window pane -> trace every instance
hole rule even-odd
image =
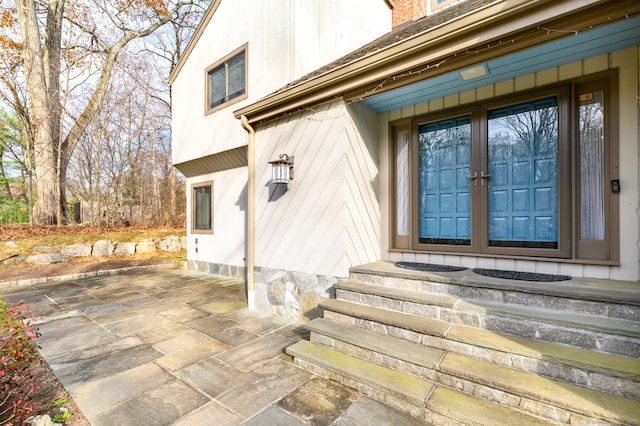
[[[471,120],[470,115],[426,124],[419,127],[418,187],[419,243],[427,244],[470,245],[471,231],[471,201],[470,184],[467,178],[470,174],[471,156]]]
[[[558,248],[558,114],[557,99],[552,97],[489,111],[488,130],[488,173],[491,177],[488,181],[488,237],[490,246],[541,248]]]
[[[211,230],[211,186],[203,186],[201,187],[194,188],[194,224],[193,228],[197,230]]]
[[[228,80],[227,101],[243,94],[245,90],[245,52],[240,53],[228,61]]]
[[[408,152],[408,139],[409,131],[402,131],[397,133],[396,144],[396,222],[397,226],[396,233],[398,235],[404,236],[409,234],[409,172],[408,163],[409,159]]]
[[[604,153],[604,114],[603,91],[580,95],[579,112],[580,175],[580,240],[605,240],[605,234]]]
[[[210,108],[217,106],[225,102],[226,93],[225,88],[226,84],[225,83],[225,68],[224,64],[220,66],[209,72],[209,92]]]

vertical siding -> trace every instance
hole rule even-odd
[[[361,106],[348,110],[340,101],[319,106],[313,110],[285,117],[259,128],[256,137],[257,142],[256,247],[256,265],[260,267],[334,276],[347,276],[350,265],[378,260],[380,247],[380,219],[378,199],[377,143],[375,114]],[[295,156],[295,178],[280,197],[273,197],[274,185],[267,184],[271,177],[271,166],[267,163],[283,153]]]
[[[187,180],[187,189],[194,183],[213,180],[213,223],[214,235],[200,234],[188,234],[188,240],[187,259],[238,266],[244,266],[246,225],[246,197],[247,167],[242,167],[201,176]],[[190,195],[187,199],[187,212],[192,212]],[[191,215],[187,213],[187,229],[191,230]],[[198,253],[195,252],[195,238],[198,238]]]
[[[389,31],[391,24],[390,10],[383,0],[263,0],[259,1],[241,0],[224,0],[220,5],[172,85],[173,120],[172,127],[174,163],[179,163],[246,144],[246,136],[231,111],[256,101],[304,75],[350,52]],[[204,115],[205,78],[204,73],[205,68],[248,42],[248,98],[238,103],[207,116]]]
[[[436,112],[448,107],[476,102],[561,81],[615,68],[619,68],[619,112],[620,180],[628,185],[620,194],[620,266],[586,265],[545,261],[531,261],[469,257],[450,254],[440,255],[425,253],[389,253],[390,237],[387,218],[383,223],[383,255],[384,259],[411,261],[417,259],[422,262],[441,263],[478,267],[495,264],[495,268],[524,270],[545,273],[558,273],[581,277],[633,280],[640,279],[639,261],[640,221],[639,211],[640,203],[640,131],[638,97],[640,93],[640,45],[631,48],[594,57],[470,90],[453,95],[428,101],[381,115],[381,141],[382,164],[387,164],[389,160],[387,124],[391,121],[415,115]],[[381,188],[388,187],[388,173],[382,173]],[[388,212],[390,199],[384,198],[382,208]]]

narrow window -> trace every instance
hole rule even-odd
[[[203,182],[205,183],[195,184],[192,187],[192,233],[213,233],[213,182]]]
[[[207,87],[207,97],[206,112],[210,113],[230,104],[246,98],[247,93],[246,88],[246,78],[247,74],[246,69],[246,46],[245,46],[213,65],[206,70]]]

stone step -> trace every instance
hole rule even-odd
[[[499,365],[537,374],[616,395],[640,400],[640,359],[608,354],[546,342],[537,341],[500,334],[461,325],[454,325],[447,334],[446,339],[441,339],[437,348],[411,342],[353,326],[333,322],[326,319],[316,319],[304,325],[311,333],[311,340],[367,360],[374,360],[387,366],[434,380],[435,376],[424,369],[435,369],[447,352],[456,353],[476,359],[495,363]]]
[[[548,422],[505,407],[499,404],[473,397],[457,391],[438,386],[431,382],[366,361],[303,340],[287,348],[287,353],[294,357],[296,364],[309,369],[316,373],[353,387],[378,400],[435,424],[448,425],[455,421],[465,424],[482,425],[546,425]]]
[[[570,424],[578,415],[620,424],[635,424],[640,421],[640,401],[593,390],[545,377],[461,355],[437,350],[358,328],[323,320],[315,320],[305,326],[312,332],[313,342],[355,357],[406,373],[411,373],[425,379],[451,388],[462,389],[471,395],[496,401],[509,407],[530,410],[532,415],[549,416],[552,420]]]
[[[450,296],[434,295],[407,290],[401,290],[360,283],[345,282],[336,284],[338,300],[325,300],[326,309],[346,315],[352,313],[355,317],[417,332],[436,336],[438,331],[446,330],[452,323],[471,325],[478,328],[536,340],[541,340],[637,358],[640,353],[640,323],[630,321],[562,312],[516,305],[495,304],[487,302],[469,303]],[[414,325],[424,328],[427,323],[432,330],[422,333],[421,328],[413,328]],[[393,319],[392,323],[384,322],[388,319]],[[425,303],[437,303],[429,306]]]
[[[572,424],[576,423],[571,419],[574,412],[584,416],[602,420],[618,425],[640,425],[640,401],[619,396],[613,395],[543,377],[530,373],[507,368],[488,362],[477,360],[456,354],[448,354],[443,360],[439,367],[439,371],[455,378],[452,384],[464,386],[464,381],[468,384],[472,393],[486,394],[486,387],[499,390],[508,395],[515,395],[521,398],[517,403],[522,407],[521,401],[524,399],[536,401],[541,404],[548,404],[566,410],[566,414],[559,410],[553,413],[554,420]],[[480,382],[480,386],[473,386]]]
[[[461,323],[503,332],[514,328],[514,320],[519,323],[523,320],[532,323],[527,337],[535,337],[546,325],[567,327],[636,339],[640,339],[640,322],[612,318],[586,313],[579,313],[514,304],[490,302],[477,300],[469,301],[448,295],[434,294],[380,286],[350,281],[345,281],[334,284],[338,299],[412,314],[457,323]],[[640,349],[640,340],[636,349]],[[617,340],[615,346],[620,347]]]
[[[479,300],[517,304],[534,307],[594,314],[606,317],[624,319],[631,321],[640,321],[640,282],[635,282],[578,278],[557,282],[539,282],[511,280],[488,277],[476,274],[470,269],[459,272],[430,272],[414,271],[396,267],[393,262],[380,261],[350,268],[352,280],[381,286],[454,296],[467,300]]]

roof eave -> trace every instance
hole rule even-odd
[[[374,87],[386,78],[425,64],[434,63],[433,75],[468,66],[471,62],[462,59],[442,67],[438,67],[438,60],[459,51],[472,48],[504,35],[515,34],[540,23],[553,20],[597,4],[609,4],[613,1],[591,0],[565,1],[549,0],[499,0],[471,13],[403,40],[268,96],[254,103],[234,111],[236,117],[246,116],[250,123],[262,122],[277,116],[336,97],[351,96],[359,89]],[[546,34],[545,40],[549,40],[563,36],[559,33]],[[395,84],[396,87],[409,83],[409,79]],[[532,38],[528,44],[541,42]],[[501,49],[495,49],[494,54],[499,54]],[[385,90],[392,88],[394,84],[389,84]],[[473,61],[479,61],[479,55]],[[506,45],[502,50],[510,48]]]

